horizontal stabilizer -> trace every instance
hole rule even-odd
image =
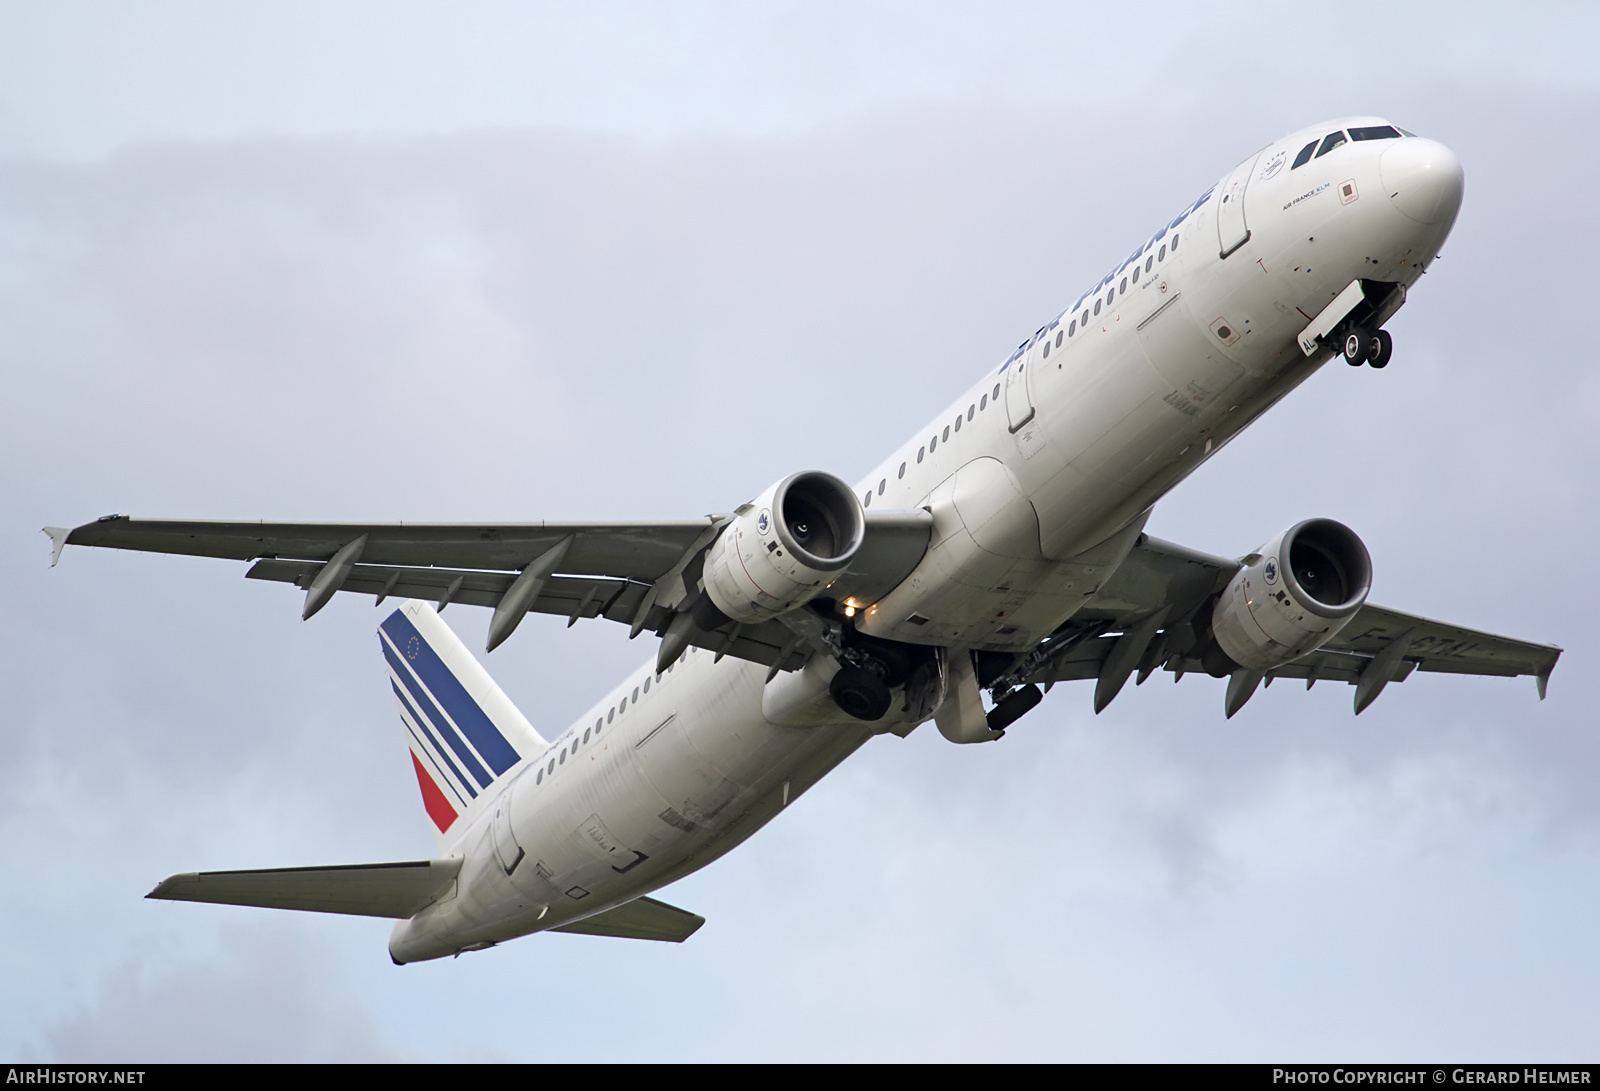
[[[682,943],[705,923],[705,918],[649,897],[642,897],[591,917],[548,930],[557,932]]]
[[[463,861],[458,859],[334,866],[183,873],[166,878],[146,898],[187,901],[407,919],[445,892],[454,881]]]

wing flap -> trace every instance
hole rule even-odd
[[[489,572],[443,568],[408,568],[358,563],[339,586],[341,591],[395,598],[414,598],[437,603],[450,591],[449,602],[495,607],[517,576],[515,572]],[[546,580],[540,594],[529,607],[531,612],[581,618],[603,617],[622,622],[631,622],[650,585],[603,577],[552,576]],[[317,562],[288,560],[258,560],[246,574],[247,578],[292,584],[305,590],[323,566]]]
[[[182,873],[165,879],[145,897],[152,899],[200,902],[404,919],[413,915],[448,890],[461,868],[461,859],[441,859],[374,864]]]
[[[706,918],[649,897],[641,897],[591,917],[550,929],[555,932],[640,939],[679,943],[685,941],[705,923]]]

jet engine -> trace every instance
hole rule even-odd
[[[707,552],[704,567],[704,587],[712,603],[727,617],[742,624],[763,621],[803,605],[833,581],[854,557],[863,539],[865,519],[859,499],[845,483],[830,474],[812,471],[793,474],[770,487],[752,502],[743,506]]]
[[[1292,526],[1251,554],[1218,599],[1211,616],[1215,644],[1233,663],[1206,663],[1212,673],[1227,673],[1236,666],[1260,671],[1280,666],[1323,645],[1343,628],[1363,605],[1370,587],[1371,565],[1368,550],[1353,531],[1330,519],[1311,519]]]

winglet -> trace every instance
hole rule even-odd
[[[42,528],[42,532],[48,535],[52,542],[52,548],[51,567],[55,567],[64,547],[67,543],[67,538],[71,529],[58,527],[47,526]]]

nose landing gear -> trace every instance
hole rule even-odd
[[[1356,326],[1347,331],[1342,340],[1341,351],[1347,363],[1354,367],[1365,363],[1377,370],[1387,366],[1392,354],[1392,338],[1387,331],[1380,329],[1374,330],[1361,326]]]

